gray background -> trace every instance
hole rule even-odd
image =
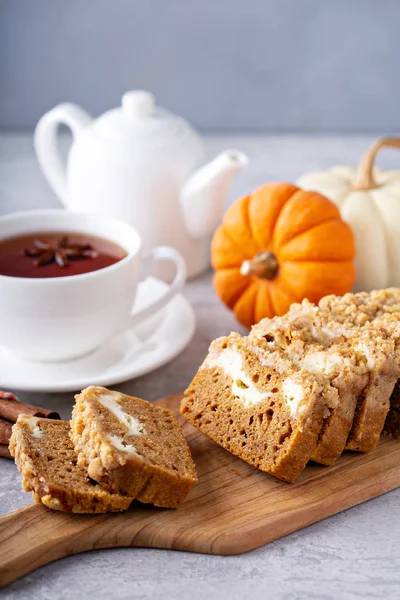
[[[399,130],[400,101],[399,46],[400,0],[15,0],[0,0],[0,130],[31,129],[42,114],[57,103],[68,100],[79,103],[95,115],[118,103],[123,90],[141,87],[153,91],[162,105],[184,116],[202,130],[230,132],[351,132],[382,133]]]

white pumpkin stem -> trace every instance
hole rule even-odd
[[[373,169],[378,151],[383,148],[388,147],[400,149],[400,138],[386,137],[375,141],[365,154],[360,162],[353,185],[353,189],[366,190],[378,187],[373,176]]]
[[[242,263],[240,271],[243,276],[253,275],[263,279],[272,280],[277,276],[279,267],[278,262],[274,253],[269,251],[264,251],[255,255],[251,260],[247,260]]]

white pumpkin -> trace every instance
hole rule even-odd
[[[378,150],[383,147],[391,147],[400,148],[400,138],[384,138],[375,142],[365,155],[358,169],[347,166],[336,166],[327,171],[311,172],[299,178],[297,184],[304,189],[318,191],[327,197],[339,207],[343,218],[353,229],[356,245],[356,256],[355,263],[357,276],[354,291],[368,291],[390,287],[400,287],[400,171],[383,171],[373,167]]]

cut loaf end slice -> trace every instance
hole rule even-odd
[[[104,490],[95,482],[90,480],[85,469],[77,465],[77,458],[69,434],[69,422],[32,417],[21,415],[13,427],[10,443],[10,451],[22,476],[22,486],[25,491],[32,492],[33,500],[55,510],[76,513],[102,513],[110,511],[122,511],[129,508],[132,498],[116,494],[111,494]]]
[[[126,494],[140,501],[162,507],[176,508],[181,504],[197,480],[196,472],[189,448],[176,419],[169,410],[155,406],[146,401],[100,387],[89,387],[76,396],[76,403],[72,413],[71,436],[78,458],[78,464],[87,469],[90,477],[99,483],[110,492]]]
[[[181,404],[181,412],[188,421],[228,451],[263,471],[289,482],[293,482],[303,470],[316,448],[324,420],[338,401],[337,390],[328,389],[315,377],[303,369],[298,368],[288,359],[283,350],[266,348],[249,338],[244,338],[236,333],[227,337],[217,339],[211,344],[209,353],[186,392]]]

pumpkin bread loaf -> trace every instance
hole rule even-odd
[[[214,340],[211,344],[208,355],[186,392],[181,404],[181,412],[188,421],[227,450],[263,471],[292,483],[302,471],[315,451],[324,422],[339,400],[337,390],[309,372],[294,365],[281,348],[270,348],[256,339],[246,338],[236,334]]]
[[[293,361],[312,372],[325,376],[338,389],[341,401],[333,413],[320,439],[321,452],[333,461],[339,457],[344,448],[364,452],[372,450],[378,442],[390,405],[389,400],[399,373],[395,358],[394,343],[385,330],[371,327],[359,328],[348,324],[345,328],[308,301],[304,301],[301,305],[295,303],[284,317],[264,320],[254,327],[251,335],[261,336],[287,346],[287,351]]]
[[[85,469],[77,464],[77,459],[69,434],[70,427],[68,422],[20,415],[12,430],[12,435],[9,448],[11,453],[22,476],[22,486],[24,490],[32,492],[33,500],[55,510],[76,513],[101,513],[109,511],[122,511],[127,509],[132,502],[131,498],[117,494],[109,493],[101,488],[97,483],[89,478]]]
[[[179,506],[197,481],[196,471],[188,446],[176,419],[169,410],[155,406],[146,401],[100,387],[89,387],[76,396],[76,403],[72,413],[71,436],[78,458],[78,464],[83,468],[87,468],[89,476],[110,492],[125,494],[145,503],[151,503],[157,506],[175,508]]]
[[[377,290],[369,293],[363,292],[355,294],[348,293],[342,297],[334,296],[328,296],[322,299],[319,304],[319,309],[330,315],[331,318],[344,325],[354,324],[360,327],[365,327],[369,324],[380,329],[384,329],[393,340],[395,345],[396,360],[400,369],[400,289],[394,288],[383,290]],[[390,401],[390,409],[384,427],[384,432],[391,434],[395,437],[400,438],[400,379],[395,385]]]
[[[316,307],[306,300],[300,305],[293,305],[290,313],[302,312],[312,316],[320,336],[330,336],[331,338],[346,339],[353,343],[359,354],[363,355],[370,369],[370,377],[368,385],[358,401],[355,418],[351,434],[346,448],[354,450],[367,451],[376,445],[379,440],[378,432],[383,421],[385,427],[384,415],[386,414],[386,422],[390,415],[393,392],[400,375],[400,329],[390,313],[373,320],[367,319],[358,313],[358,319],[349,318],[345,321],[332,311],[325,311],[321,306]],[[377,309],[381,302],[374,298],[375,292],[369,294],[347,294],[342,297],[335,297],[340,301],[348,303],[343,299],[358,296],[363,297],[370,315],[381,314]],[[375,445],[370,443],[374,438]],[[379,296],[386,295],[379,292]],[[360,448],[356,447],[360,441]]]
[[[350,431],[353,423],[358,397],[367,384],[369,379],[367,367],[364,362],[358,360],[349,344],[319,344],[312,336],[310,329],[306,327],[298,328],[290,324],[290,320],[284,317],[262,320],[251,332],[251,337],[258,337],[270,346],[279,346],[285,349],[292,362],[314,374],[323,377],[328,384],[336,388],[339,395],[339,404],[331,409],[329,418],[325,419],[323,429],[320,434],[318,445],[312,456],[312,460],[327,465],[331,465],[338,459],[345,448]]]

